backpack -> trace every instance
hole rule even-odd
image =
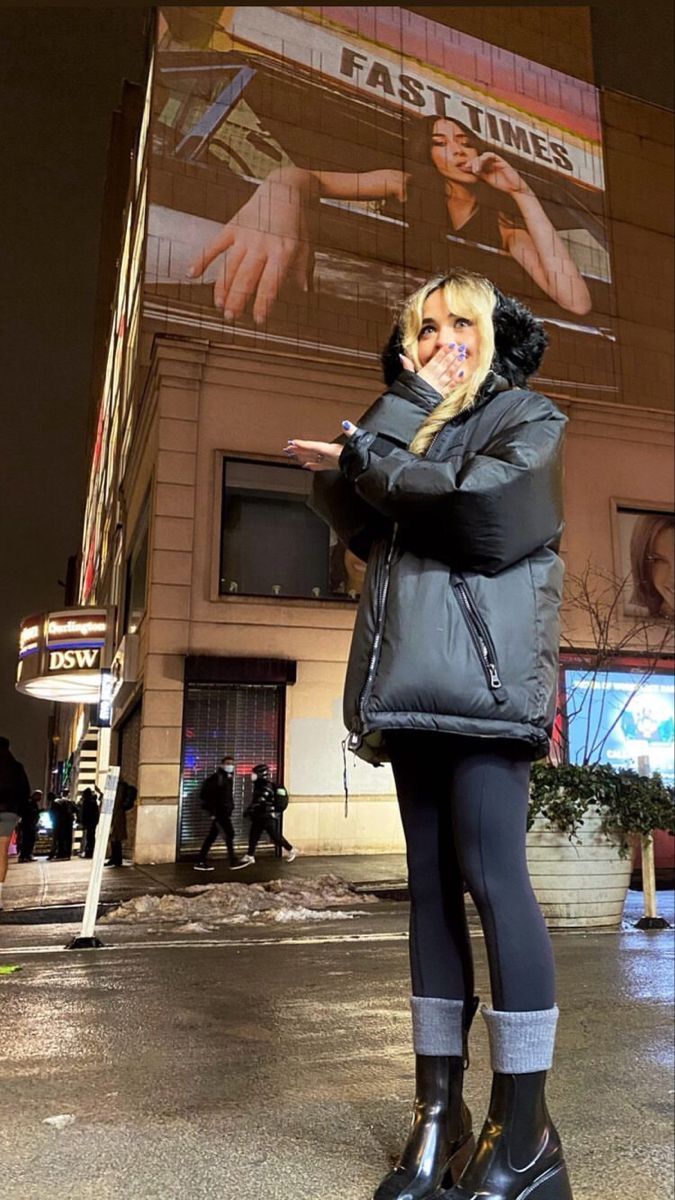
[[[289,796],[287,790],[282,786],[277,786],[275,790],[274,806],[277,813],[282,813],[287,809],[289,802]]]

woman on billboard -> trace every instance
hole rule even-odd
[[[225,311],[226,319],[240,316],[254,295],[253,318],[261,324],[269,314],[286,276],[295,272],[306,290],[309,253],[307,214],[311,201],[319,197],[357,201],[379,201],[403,213],[409,228],[405,263],[423,267],[431,246],[438,258],[437,237],[455,235],[509,254],[544,293],[567,312],[582,315],[591,311],[590,291],[564,243],[530,185],[510,162],[492,151],[468,128],[453,118],[418,118],[409,136],[404,158],[409,170],[386,169],[363,172],[337,172],[286,167],[276,168],[188,269],[189,278],[198,278],[214,260],[226,251],[214,289],[214,303]]]
[[[373,765],[391,761],[406,841],[411,902],[410,953],[416,1092],[411,1133],[397,1165],[380,1184],[374,1200],[471,1200],[480,1195],[495,1200],[572,1200],[561,1143],[546,1106],[545,1083],[552,1060],[558,1015],[552,945],[528,875],[525,847],[531,761],[547,754],[555,711],[562,567],[558,546],[562,530],[562,443],[566,419],[550,400],[527,387],[527,378],[538,368],[547,342],[540,324],[524,306],[505,296],[482,276],[458,271],[430,280],[407,299],[384,359],[388,390],[355,426],[345,422],[345,445],[292,440],[285,453],[316,474],[312,505],[355,553],[369,559],[348,664],[344,702],[350,749]],[[493,1075],[488,1117],[475,1144],[462,1092],[469,1029],[478,1004],[464,900],[465,884],[479,911],[488,954],[492,1005],[482,1007],[489,1037]]]

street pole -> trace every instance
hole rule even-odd
[[[636,923],[635,927],[641,929],[661,929],[670,928],[669,923],[657,913],[654,847],[653,832],[641,837],[641,862],[644,916]],[[650,761],[647,755],[638,757],[638,774],[645,776],[650,776]]]
[[[120,772],[120,766],[110,766],[106,775],[91,872],[80,934],[67,943],[66,949],[100,948],[103,944],[95,934],[95,929],[105,856],[111,827],[114,804]]]

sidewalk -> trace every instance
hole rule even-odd
[[[299,856],[291,865],[269,853],[258,858],[253,866],[232,873],[224,858],[213,858],[214,871],[207,873],[196,872],[192,862],[149,865],[131,864],[122,868],[104,868],[100,905],[105,909],[138,895],[176,893],[195,885],[230,882],[245,883],[266,883],[276,879],[293,878],[315,879],[324,875],[335,875],[384,899],[407,899],[406,858],[403,854]],[[68,912],[84,904],[91,868],[91,861],[75,858],[68,862],[50,862],[44,858],[28,865],[11,860],[3,892],[4,911],[0,913],[0,924],[44,923],[79,919],[77,911]],[[643,913],[643,893],[629,890],[624,915],[624,928],[634,925]],[[675,923],[674,894],[669,889],[657,892],[657,910],[671,925]]]
[[[225,859],[213,859],[214,871],[207,873],[196,872],[192,862],[149,865],[134,865],[104,869],[101,898],[103,904],[123,901],[142,894],[179,892],[193,885],[229,882],[248,883],[265,883],[275,879],[295,877],[314,879],[322,875],[333,874],[360,886],[377,885],[379,891],[388,884],[397,889],[406,887],[405,855],[299,856],[291,865],[270,855],[260,856],[253,866],[234,872],[230,871]],[[91,861],[75,858],[67,862],[50,862],[45,859],[23,865],[11,860],[3,891],[5,918],[13,911],[79,905],[84,904],[91,868]]]

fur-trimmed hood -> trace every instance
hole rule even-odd
[[[495,333],[495,352],[491,366],[496,375],[503,377],[512,386],[521,388],[539,367],[548,343],[548,338],[543,325],[524,304],[512,297],[504,295],[498,288],[494,287],[497,300],[493,315],[493,322]],[[402,370],[400,358],[402,352],[401,331],[397,322],[381,355],[385,382],[391,386]]]

